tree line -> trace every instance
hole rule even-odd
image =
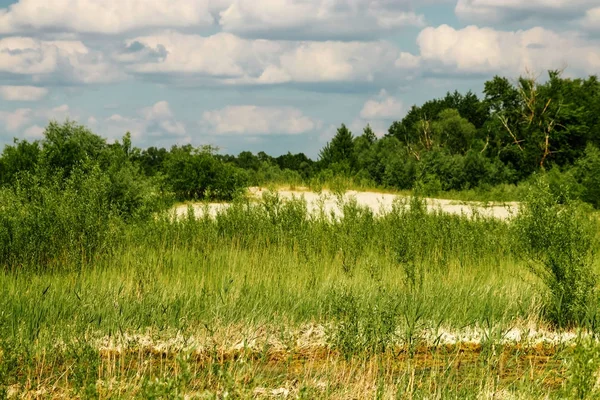
[[[141,149],[133,146],[128,132],[121,140],[111,143],[82,126],[70,121],[64,123],[50,122],[41,141],[16,140],[5,147],[0,157],[0,186],[9,188],[27,181],[27,177],[37,176],[39,182],[56,178],[67,179],[73,171],[98,166],[110,184],[111,201],[124,213],[147,208],[149,193],[168,193],[178,199],[231,199],[248,186],[270,183],[295,183],[326,182],[334,177],[343,176],[363,185],[396,189],[423,189],[428,195],[443,191],[473,189],[485,190],[501,184],[516,185],[541,171],[551,172],[558,184],[570,187],[571,194],[600,207],[600,83],[595,75],[582,79],[564,78],[559,71],[549,71],[547,79],[541,82],[532,77],[520,77],[516,82],[497,76],[485,83],[482,98],[471,92],[463,94],[456,91],[411,108],[404,118],[393,123],[384,137],[378,138],[369,125],[356,136],[342,123],[331,141],[320,151],[318,160],[313,160],[302,153],[273,157],[263,152],[256,154],[245,151],[236,156],[220,154],[214,146],[174,146],[169,149],[152,147]]]

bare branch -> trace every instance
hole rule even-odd
[[[514,142],[519,148],[522,152],[524,150],[522,146],[519,144],[523,141],[522,140],[518,140],[508,125],[508,121],[507,121],[506,117],[502,116],[498,116],[499,119],[507,130],[511,136],[514,140]]]

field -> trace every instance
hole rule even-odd
[[[334,399],[395,398],[592,398],[598,395],[597,374],[600,367],[600,352],[596,342],[598,306],[594,272],[599,268],[593,253],[599,248],[596,219],[578,204],[563,204],[541,189],[523,206],[499,216],[485,208],[466,207],[468,214],[446,212],[419,197],[387,199],[386,212],[378,213],[355,197],[331,194],[329,200],[310,193],[311,202],[291,196],[292,192],[255,194],[254,199],[238,199],[226,207],[206,205],[157,215],[151,220],[123,224],[107,222],[102,250],[88,253],[74,244],[47,261],[47,268],[36,270],[34,262],[16,261],[0,275],[0,398],[323,398]]]

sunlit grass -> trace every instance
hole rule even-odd
[[[397,207],[382,218],[350,201],[342,205],[344,218],[325,219],[308,213],[302,200],[285,202],[269,194],[256,203],[241,199],[215,217],[173,219],[169,215],[119,226],[107,252],[92,253],[83,264],[75,252],[51,259],[52,270],[39,271],[26,265],[9,267],[0,274],[0,394],[25,393],[34,396],[124,397],[225,397],[251,398],[283,395],[308,398],[399,398],[412,397],[490,398],[511,393],[525,398],[538,397],[550,391],[557,394],[569,389],[572,348],[557,342],[531,344],[524,339],[507,345],[506,333],[516,327],[525,335],[526,329],[554,330],[542,317],[542,285],[515,251],[515,238],[508,222],[478,216],[472,218],[425,212],[421,203]],[[459,335],[452,345],[442,341],[451,331]],[[468,344],[469,331],[475,339]]]

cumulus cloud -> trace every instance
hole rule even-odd
[[[194,27],[205,27],[213,25],[215,21],[212,13],[223,7],[225,2],[206,0],[101,0],[51,0],[53,5],[49,6],[37,0],[21,0],[5,9],[0,9],[0,33],[11,33],[38,30],[66,31],[107,34],[115,34],[138,29],[148,28],[175,27],[179,28]]]
[[[23,108],[12,111],[0,111],[0,122],[2,122],[8,132],[14,132],[18,130],[31,121],[33,114],[33,110],[26,108]]]
[[[104,119],[102,123],[98,123],[96,118],[90,116],[89,122],[96,124],[103,134],[107,136],[111,140],[119,138],[128,130],[135,139],[145,139],[148,137],[152,137],[156,138],[165,136],[174,137],[187,141],[190,139],[185,136],[187,131],[184,123],[178,120],[174,115],[168,102],[164,101],[160,101],[153,105],[140,109],[137,116],[129,117],[118,114],[114,114],[109,117]]]
[[[208,37],[172,32],[165,32],[161,34],[135,38],[125,44],[129,49],[134,43],[140,54],[139,59],[128,53],[128,70],[133,73],[144,74],[182,74],[210,77],[223,84],[273,84],[295,82],[333,82],[356,81],[370,82],[385,74],[391,74],[400,53],[396,47],[386,41],[364,42],[311,42],[256,40],[243,39],[228,33],[219,33]],[[161,57],[147,59],[148,53],[161,53]],[[123,57],[121,52],[115,58]]]
[[[528,71],[542,71],[567,67],[572,71],[583,73],[595,73],[600,67],[600,46],[583,38],[579,34],[566,32],[558,33],[542,28],[535,28],[523,31],[510,32],[472,26],[458,30],[445,25],[434,28],[426,28],[420,34],[417,40],[421,54],[421,61],[426,63],[428,70],[441,74],[455,73],[466,74],[479,73],[487,75],[497,73],[517,75]]]
[[[595,31],[600,32],[600,7],[596,7],[587,11],[585,16],[582,20],[582,26],[586,29],[591,31]]]
[[[385,89],[382,89],[377,96],[372,97],[365,102],[360,112],[359,117],[353,120],[349,127],[354,134],[358,136],[362,134],[365,127],[369,125],[377,137],[383,137],[387,132],[392,121],[401,119],[405,113],[405,108],[402,102],[394,96],[389,95]]]
[[[582,15],[591,7],[597,5],[597,0],[458,0],[455,11],[459,17],[470,21],[499,23],[500,22],[510,22],[528,20],[532,20],[547,21],[548,19],[559,20],[572,19]]]
[[[320,122],[314,120],[304,115],[301,110],[290,107],[263,107],[251,105],[243,105],[239,106],[229,106],[221,109],[208,111],[204,112],[202,119],[201,124],[208,132],[218,134],[242,135],[246,134],[251,135],[258,135],[281,134],[295,135],[314,130],[320,127]]]
[[[392,96],[388,95],[385,89],[382,89],[378,96],[376,98],[370,99],[365,103],[360,114],[361,118],[366,119],[399,119],[404,112],[404,106],[401,101]]]
[[[38,125],[33,125],[28,128],[23,132],[23,136],[26,138],[34,140],[43,139],[44,136],[45,128],[42,127]]]
[[[0,86],[0,95],[4,100],[11,101],[38,101],[45,97],[48,93],[48,88],[29,86]]]
[[[263,0],[259,2],[252,0],[235,0],[221,13],[219,22],[224,31],[255,37],[278,38],[292,39],[297,38],[307,39],[358,38],[373,37],[379,33],[409,26],[424,26],[424,17],[412,11],[412,0],[347,0],[343,1],[319,0]]]
[[[15,133],[21,132],[25,126],[35,123],[45,125],[51,120],[55,120],[62,122],[68,118],[73,119],[77,119],[76,115],[72,113],[68,105],[62,105],[52,108],[41,108],[37,109],[25,108],[21,108],[11,111],[0,111],[0,121],[8,132]]]
[[[259,59],[260,54],[267,56],[272,52],[277,51],[279,46],[263,41],[248,41],[229,34],[221,33],[207,37],[196,35],[185,34],[169,31],[162,34],[135,38],[126,42],[126,48],[137,47],[137,51],[126,53],[128,64],[131,71],[139,73],[191,73],[212,76],[240,76],[244,74],[244,68],[250,69],[259,68],[263,61]],[[115,57],[124,62],[123,53],[119,53]],[[162,57],[148,57],[148,54],[162,54]]]
[[[399,56],[395,62],[395,66],[400,69],[413,70],[417,69],[420,65],[420,58],[412,54],[405,52],[401,52]]]
[[[20,0],[7,8],[0,10],[0,34],[9,34],[36,31],[69,32],[103,34],[121,34],[127,32],[160,28],[187,29],[208,28],[219,24],[224,31],[256,37],[281,38],[322,38],[343,37],[362,38],[408,26],[424,26],[424,18],[413,11],[413,0],[238,0],[52,0],[52,7],[46,7],[37,0]]]
[[[286,49],[280,56],[276,63],[268,65],[258,78],[259,83],[305,82],[317,82],[356,81],[371,82],[389,72],[397,57],[398,49],[385,41],[372,42],[307,42],[297,43],[290,49]]]
[[[49,109],[39,109],[35,111],[35,117],[40,118],[45,122],[51,120],[55,120],[59,122],[63,122],[67,119],[71,119],[75,120],[79,119],[79,115],[71,110],[71,108],[66,104],[65,104]]]
[[[368,125],[377,137],[381,138],[388,133],[389,126],[391,125],[391,121],[379,119],[375,119],[371,120],[360,118],[355,118],[349,126],[349,128],[355,136],[359,136],[363,134],[364,128]]]
[[[26,37],[6,37],[0,39],[0,80],[3,74],[11,76],[20,76],[35,82],[51,81],[56,82],[85,83],[98,83],[109,82],[123,77],[116,67],[107,62],[101,52],[91,50],[82,41],[69,41],[65,40],[47,41]]]

